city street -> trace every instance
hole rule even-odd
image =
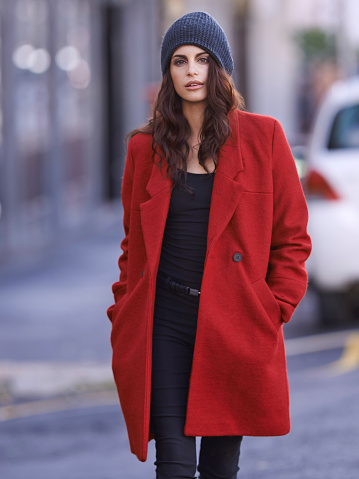
[[[142,464],[130,453],[126,433],[111,375],[110,324],[105,314],[106,307],[112,302],[111,285],[118,275],[117,264],[122,234],[121,209],[118,204],[99,211],[95,216],[93,226],[74,239],[59,242],[52,249],[33,256],[31,260],[13,262],[3,265],[0,276],[0,477],[6,479],[154,479],[154,443],[150,442],[148,462]],[[355,333],[354,324],[351,331],[322,331],[317,322],[315,294],[309,292],[285,330],[291,395],[292,431],[288,436],[271,438],[245,438],[242,448],[240,477],[251,479],[354,479],[358,478],[359,460],[357,449],[359,433],[359,365],[346,346]]]

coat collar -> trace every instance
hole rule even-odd
[[[214,241],[220,236],[232,217],[243,189],[240,180],[240,172],[244,170],[241,149],[241,144],[238,126],[238,120],[239,112],[236,111],[230,115],[231,136],[223,146],[219,154],[213,185],[208,228],[207,245],[207,254]],[[141,220],[144,239],[150,268],[154,273],[158,264],[164,229],[168,212],[173,182],[167,177],[165,164],[160,170],[159,165],[154,163],[146,189],[151,199],[141,204]]]

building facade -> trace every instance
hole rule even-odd
[[[66,232],[77,229],[90,220],[95,209],[105,201],[119,195],[123,162],[125,133],[148,116],[148,103],[145,96],[147,86],[160,78],[153,60],[160,38],[158,2],[154,0],[113,1],[97,0],[2,0],[0,9],[0,259],[6,259],[11,255],[44,247]]]

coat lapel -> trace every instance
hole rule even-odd
[[[150,269],[153,274],[156,270],[156,265],[158,265],[164,230],[170,202],[173,181],[167,177],[164,165],[161,170],[157,164],[153,164],[150,177],[146,187],[146,192],[150,195],[150,199],[140,205],[141,215],[141,221],[145,247]]]
[[[207,252],[212,244],[221,234],[229,222],[234,213],[243,189],[239,179],[239,174],[243,169],[240,141],[237,122],[234,114],[231,119],[232,134],[220,151],[213,186],[208,229],[207,246]],[[153,164],[151,174],[145,189],[151,198],[140,205],[142,230],[150,269],[153,275],[156,271],[160,257],[162,242],[171,196],[173,182],[167,177],[164,165],[161,170],[157,164]]]
[[[231,119],[231,125],[232,133],[230,137],[222,148],[219,154],[217,168],[214,179],[209,220],[207,242],[207,253],[213,243],[222,233],[228,224],[233,215],[243,190],[239,173],[243,171],[243,165],[239,132],[235,114]]]

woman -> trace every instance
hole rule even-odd
[[[196,471],[195,436],[202,436],[198,469],[202,479],[237,478],[241,436],[285,435],[290,430],[288,388],[282,326],[290,317],[307,289],[307,277],[304,263],[310,253],[311,243],[306,231],[307,208],[291,152],[280,124],[274,119],[241,111],[242,101],[231,80],[233,65],[230,48],[223,30],[211,16],[201,11],[184,15],[173,24],[164,36],[161,49],[162,83],[151,120],[145,128],[133,131],[129,142],[122,189],[125,237],[121,244],[123,252],[119,259],[120,279],[113,286],[115,302],[107,312],[112,323],[113,371],[133,453],[142,461],[146,461],[148,440],[155,438],[157,479],[193,478]]]

